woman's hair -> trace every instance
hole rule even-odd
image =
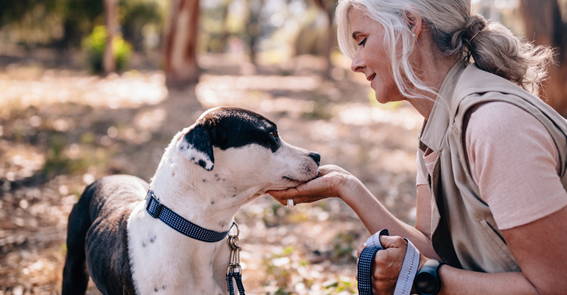
[[[348,12],[353,6],[366,12],[367,16],[381,24],[385,30],[384,40],[389,56],[395,82],[403,95],[407,97],[419,98],[424,96],[416,94],[419,90],[436,95],[436,91],[424,84],[417,76],[410,64],[409,58],[414,48],[415,37],[411,31],[407,12],[422,17],[425,24],[431,32],[432,38],[442,53],[448,56],[459,55],[465,59],[473,62],[481,69],[507,79],[536,94],[540,83],[547,77],[547,67],[553,58],[553,50],[547,47],[538,46],[522,41],[503,25],[493,22],[487,22],[481,15],[471,15],[470,0],[339,0],[336,13],[339,46],[344,54],[352,58],[356,50],[356,43],[352,40],[348,18]]]

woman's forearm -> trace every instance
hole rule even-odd
[[[534,294],[538,294],[537,290],[526,278],[521,272],[495,273],[483,273],[463,270],[445,265],[440,268],[440,274],[442,285],[439,295],[450,295],[454,294],[465,295],[472,294],[495,295],[508,294],[513,295]]]
[[[339,197],[348,205],[352,208],[359,217],[367,229],[372,233],[382,229],[388,229],[391,235],[397,235],[409,239],[421,252],[424,255],[431,258],[438,259],[438,257],[432,246],[428,237],[414,227],[404,222],[397,218],[389,212],[359,180],[353,177],[351,180],[348,180],[340,191]]]

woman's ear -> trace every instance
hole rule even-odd
[[[410,31],[411,31],[416,38],[421,34],[424,28],[423,27],[424,23],[423,22],[423,18],[408,11],[406,11],[404,15]]]

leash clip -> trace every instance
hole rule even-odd
[[[229,234],[228,239],[228,243],[231,250],[230,255],[229,261],[229,265],[227,269],[227,275],[231,274],[232,273],[241,273],[242,267],[241,269],[240,262],[240,252],[241,248],[239,244],[239,239],[238,235],[239,235],[238,227],[235,222],[233,225],[236,225],[237,231],[236,235]]]
[[[240,232],[237,224],[238,223],[234,222],[229,229],[229,234],[227,240],[231,251],[230,254],[229,263],[226,276],[228,293],[231,295],[234,295],[235,293],[233,282],[234,281],[240,295],[245,295],[244,287],[242,281],[242,268],[240,264],[240,252],[241,248],[239,244],[239,237]],[[231,233],[233,227],[236,227],[236,232],[232,234]]]

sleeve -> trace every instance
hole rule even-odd
[[[416,165],[417,169],[416,178],[416,186],[423,185],[427,185],[429,184],[427,174],[428,176],[428,173],[424,162],[423,153],[422,151],[418,149],[416,157]]]
[[[555,212],[567,205],[567,193],[563,187],[558,174],[558,151],[551,136],[543,124],[530,114],[518,107],[504,102],[491,102],[480,106],[472,112],[466,131],[466,146],[472,174],[480,189],[480,197],[488,204],[497,224],[499,229],[507,229],[523,225],[542,218]]]

